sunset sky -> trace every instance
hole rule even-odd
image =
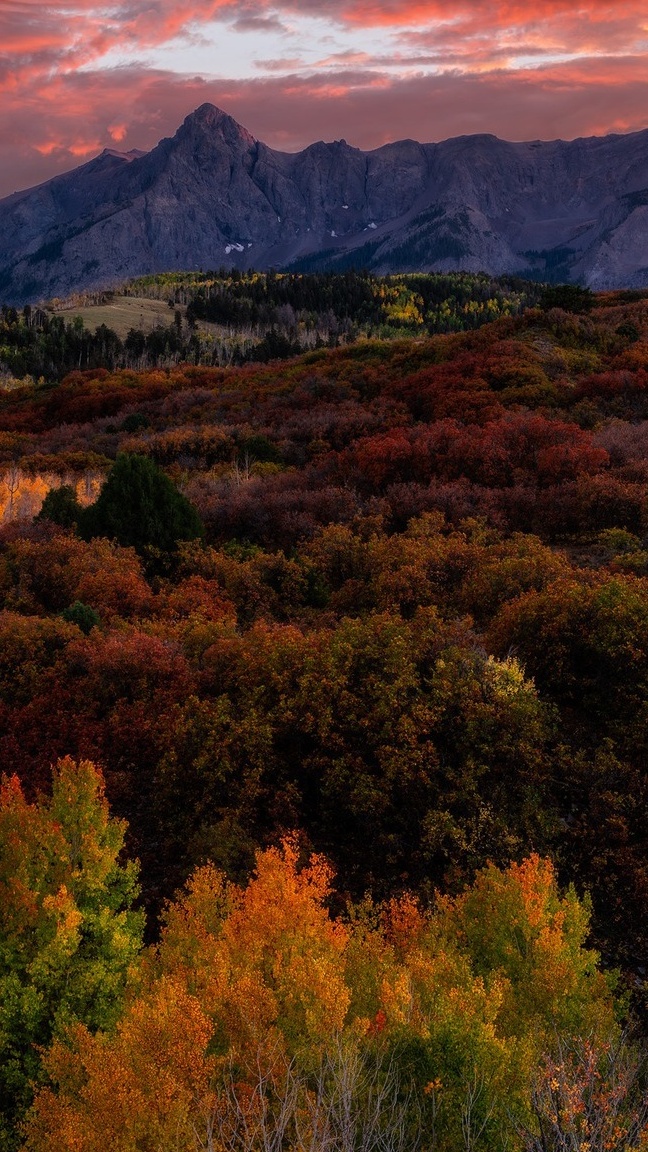
[[[188,112],[208,100],[223,108],[269,145],[292,152],[318,139],[344,139],[367,149],[404,136],[430,142],[465,133],[491,132],[508,139],[563,138],[648,128],[648,0],[528,0],[384,0],[338,0],[267,3],[262,0],[71,0],[0,0],[0,196],[35,183],[90,159],[105,146],[147,149],[175,130]]]

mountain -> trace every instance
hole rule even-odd
[[[490,135],[465,136],[430,145],[406,139],[366,153],[341,141],[314,144],[297,154],[279,153],[256,140],[228,115],[207,103],[188,116],[173,138],[163,139],[150,153],[106,151],[78,169],[0,201],[0,299],[18,304],[118,282],[136,275],[174,269],[235,267],[319,269],[365,266],[379,272],[414,270],[484,270],[493,274],[514,273],[538,279],[579,281],[593,288],[648,286],[648,132],[565,141],[509,143]]]

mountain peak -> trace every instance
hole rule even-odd
[[[232,143],[237,140],[250,144],[256,143],[255,138],[230,115],[211,103],[205,102],[186,117],[177,135],[203,133],[219,136],[228,143]]]
[[[233,119],[230,115],[215,105],[209,102],[204,102],[186,117],[185,122],[189,121],[204,122],[214,122],[224,117],[228,119]]]

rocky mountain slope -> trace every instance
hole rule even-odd
[[[380,272],[422,270],[483,270],[492,274],[515,273],[540,279],[581,281],[593,288],[648,286],[648,132],[571,141],[508,143],[488,135],[466,136],[432,145],[405,140],[366,153],[341,141],[314,144],[297,154],[280,153],[259,142],[224,112],[206,103],[189,116],[172,139],[164,139],[148,154],[108,151],[77,170],[0,201],[0,299],[17,304],[117,282],[135,275],[165,270],[231,266],[265,268],[367,267]]]

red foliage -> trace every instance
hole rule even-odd
[[[575,479],[579,475],[596,473],[608,465],[609,457],[605,449],[594,444],[591,434],[572,424],[550,419],[535,413],[515,413],[483,425],[462,425],[455,419],[446,419],[433,424],[392,430],[360,440],[331,464],[343,474],[350,470],[363,484],[380,489],[389,484],[408,482],[427,483],[434,477],[444,481],[466,479],[485,487],[508,487],[520,482],[542,487]]]

